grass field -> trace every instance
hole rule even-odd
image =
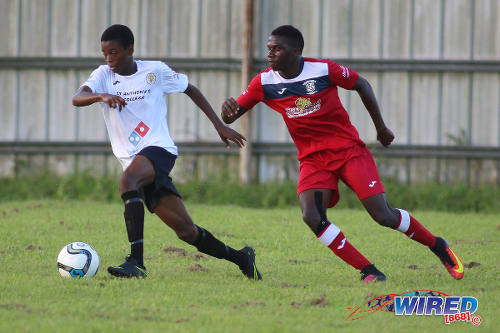
[[[250,281],[243,277],[237,267],[225,261],[198,255],[196,249],[183,243],[153,215],[147,214],[145,226],[145,256],[149,277],[145,279],[122,280],[110,277],[105,270],[108,265],[120,263],[129,251],[120,204],[104,204],[96,202],[56,201],[19,201],[0,204],[0,332],[58,332],[71,331],[94,332],[366,332],[480,331],[498,332],[499,284],[500,215],[456,214],[425,211],[411,212],[433,232],[446,238],[467,266],[464,280],[454,281],[430,251],[399,233],[381,227],[372,222],[363,210],[329,210],[329,217],[340,227],[351,242],[386,274],[389,281],[363,286],[356,271],[342,262],[320,243],[301,221],[299,207],[277,209],[254,209],[231,206],[212,206],[186,203],[196,223],[205,227],[230,246],[240,248],[247,244],[256,247],[258,267],[263,275],[263,282]],[[429,289],[452,295],[477,297],[479,304],[476,314],[481,316],[482,322],[478,327],[464,321],[445,326],[440,316],[396,316],[392,313],[379,311],[354,321],[345,321],[352,311],[374,297],[387,294]],[[93,279],[69,280],[61,278],[57,272],[56,257],[62,246],[73,241],[85,241],[92,245],[100,254],[101,268]]]

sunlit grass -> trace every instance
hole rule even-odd
[[[256,249],[258,266],[265,280],[257,282],[247,280],[234,265],[226,261],[199,255],[195,248],[182,242],[154,215],[147,215],[145,226],[145,255],[149,278],[142,280],[124,280],[113,278],[105,272],[108,265],[120,263],[129,250],[122,214],[122,204],[114,203],[63,201],[17,201],[0,204],[0,332],[59,332],[76,330],[87,332],[354,332],[413,332],[449,330],[468,332],[475,330],[492,331],[497,325],[497,318],[500,265],[498,258],[500,239],[500,215],[470,214],[454,214],[425,211],[411,212],[431,231],[446,238],[467,265],[465,278],[460,281],[453,280],[430,251],[399,233],[379,226],[360,210],[333,209],[329,211],[329,216],[360,251],[387,275],[388,282],[364,286],[359,280],[359,273],[342,262],[320,243],[302,222],[299,208],[255,209],[232,206],[214,206],[185,203],[194,221],[234,248],[250,245]],[[469,323],[456,323],[445,327],[441,316],[396,317],[393,313],[377,312],[356,321],[345,321],[352,310],[378,295],[428,289],[440,291],[450,295],[477,297],[479,304],[478,314],[484,321],[476,327]],[[101,266],[95,278],[84,280],[65,280],[57,272],[56,257],[62,246],[73,241],[83,241],[92,245],[100,254]]]

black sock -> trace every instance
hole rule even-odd
[[[197,238],[193,245],[201,252],[220,259],[225,259],[234,263],[240,266],[245,265],[248,261],[247,255],[240,251],[235,250],[214,237],[211,233],[203,228],[197,226],[199,234]]]
[[[132,257],[136,259],[138,264],[142,266],[144,266],[143,259],[143,239],[141,239],[134,242],[131,242],[131,257]]]
[[[138,192],[134,190],[125,193],[121,196],[125,205],[124,215],[127,231],[129,241],[131,245],[131,257],[137,260],[139,265],[144,266],[143,261],[143,241],[144,219],[144,208],[142,200]]]

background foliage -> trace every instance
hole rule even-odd
[[[494,185],[484,185],[480,187],[469,187],[465,184],[447,185],[433,183],[409,186],[391,181],[384,182],[389,202],[394,207],[403,207],[409,210],[421,209],[454,212],[478,212],[487,213],[500,212],[500,189]],[[6,178],[0,179],[0,201],[49,199],[68,200],[72,199],[111,202],[120,202],[118,191],[118,176],[95,177],[86,172],[64,177],[59,177],[49,174],[42,174],[19,178]],[[263,208],[284,207],[297,205],[296,183],[290,182],[243,185],[219,181],[190,182],[176,185],[184,200],[197,203],[214,204],[232,204],[246,207]],[[363,209],[355,194],[342,183],[340,189],[341,198],[337,207],[346,208]]]

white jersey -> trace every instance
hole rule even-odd
[[[184,92],[188,85],[188,78],[185,74],[176,73],[164,63],[160,61],[142,61],[136,60],[137,72],[128,76],[122,76],[113,72],[108,65],[101,65],[91,73],[90,77],[83,85],[87,86],[95,93],[105,93],[120,96],[128,103],[120,112],[118,108],[112,108],[102,102],[103,113],[113,152],[120,162],[124,170],[128,167],[134,156],[144,148],[148,146],[160,146],[176,156],[178,153],[177,148],[170,136],[167,121],[167,110],[164,95],[177,92]]]

